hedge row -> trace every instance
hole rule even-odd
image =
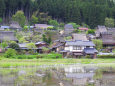
[[[99,55],[96,57],[104,59],[105,58],[115,58],[115,55]]]
[[[49,59],[53,59],[62,58],[62,55],[60,54],[40,54],[38,55],[17,55],[16,54],[15,59],[38,59],[42,58]]]

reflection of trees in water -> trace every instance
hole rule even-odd
[[[27,70],[25,69],[24,71],[26,71],[26,73],[20,75],[19,72],[21,69],[19,70],[14,69],[14,70],[0,70],[0,82],[1,82],[1,79],[5,84],[9,84],[9,85],[6,86],[60,86],[60,83],[65,85],[64,86],[74,86],[74,83],[80,83],[79,81],[81,80],[82,83],[83,83],[83,80],[86,80],[81,78],[81,79],[76,79],[76,78],[67,78],[65,74],[66,72],[65,71],[63,68],[49,68],[49,69],[38,69],[38,70],[35,70],[33,69],[34,70],[30,69],[30,70]],[[95,74],[93,78],[95,80],[95,83],[94,84],[92,83],[92,84],[91,83],[89,84],[89,82],[88,82],[89,80],[91,81],[92,80],[92,78],[85,79],[87,80],[85,84],[87,84],[85,86],[107,86],[109,82],[109,86],[112,86],[112,85],[110,85],[111,82],[113,84],[115,83],[113,81],[115,80],[115,76],[114,76],[115,70],[110,68],[100,68],[100,69],[98,69],[95,71]],[[82,85],[76,84],[76,86],[81,86]],[[86,74],[87,74],[87,72],[89,72],[89,70],[86,71]],[[77,72],[74,72],[75,74],[77,74]],[[81,74],[81,73],[78,73],[78,74]],[[1,83],[0,86],[2,86]],[[84,75],[84,73],[82,73]],[[113,77],[111,78],[111,77]],[[16,84],[14,85],[14,84]],[[69,73],[69,72],[68,73]],[[70,73],[71,74],[71,73]],[[9,83],[10,83],[10,84]],[[3,86],[4,86],[4,85]],[[115,85],[114,86],[115,86]]]

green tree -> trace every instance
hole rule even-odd
[[[24,26],[24,31],[28,31],[29,27],[28,29],[28,26]]]
[[[45,34],[43,34],[42,37],[43,41],[47,43],[48,40],[47,39]]]
[[[90,29],[85,33],[90,34],[94,34],[96,32],[92,29]]]
[[[38,14],[38,22],[41,23],[48,23],[48,22],[51,18],[51,16],[48,16],[48,13],[42,12]]]
[[[25,37],[23,37],[19,39],[19,43],[27,43],[29,41],[26,41]]]
[[[11,43],[10,45],[9,43],[9,48],[15,49],[19,49],[19,45],[16,43]]]
[[[1,48],[5,49],[3,48],[5,48],[9,45],[8,44],[7,42],[3,42],[0,44]]]
[[[27,45],[28,49],[35,49],[36,48],[35,43],[28,43]]]
[[[12,20],[15,21],[16,21],[22,26],[20,27],[24,27],[26,21],[26,17],[24,16],[24,12],[22,11],[17,11],[15,15],[12,16]]]
[[[97,39],[93,39],[95,40],[92,40],[96,47],[96,48],[98,51],[103,48],[103,44],[102,40]]]
[[[32,15],[31,20],[32,24],[34,24],[38,23],[38,17],[37,17],[34,15]]]
[[[49,45],[52,41],[50,35],[48,39],[47,38],[47,43],[49,43]]]
[[[115,25],[114,26],[115,23],[113,18],[107,18],[109,17],[105,18],[105,26],[108,27],[114,27]]]
[[[58,20],[49,20],[49,24],[54,26],[58,26],[60,24],[56,21]]]
[[[7,58],[14,58],[15,55],[16,57],[17,51],[16,53],[15,49],[13,49],[9,48],[5,53],[4,56]]]
[[[77,33],[81,33],[81,30],[80,29],[76,29],[72,32]]]
[[[71,23],[67,23],[73,25],[73,28],[76,29],[81,26],[76,24],[77,23],[72,22]]]
[[[3,18],[0,18],[0,22],[1,24],[3,20],[1,19]]]

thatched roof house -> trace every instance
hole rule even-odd
[[[94,33],[96,33],[96,37],[100,37],[101,34],[105,32],[107,32],[107,28],[104,26],[102,26],[98,25],[97,28],[96,32]]]
[[[16,41],[17,42],[18,41],[16,37],[14,36],[14,32],[12,31],[0,31],[0,41]]]
[[[77,40],[88,41],[86,34],[72,34],[72,39],[73,41]]]
[[[71,33],[75,30],[74,29],[72,24],[66,24],[64,27],[64,34],[66,35]]]
[[[47,29],[49,27],[53,27],[55,26],[44,24],[35,24],[35,26],[34,27],[38,29]]]
[[[105,46],[115,46],[115,38],[114,34],[112,34],[108,32],[104,33],[101,34],[101,35],[104,47]]]
[[[21,30],[22,29],[18,22],[11,22],[10,27],[10,29],[17,30]]]

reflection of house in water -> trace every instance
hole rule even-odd
[[[92,69],[87,69],[84,67],[67,67],[69,68],[65,68],[65,73],[66,77],[71,79],[73,84],[73,85],[77,85],[84,86],[88,83],[93,84],[94,82],[93,78],[94,74],[92,71]],[[89,72],[88,73],[88,71],[89,71]]]

